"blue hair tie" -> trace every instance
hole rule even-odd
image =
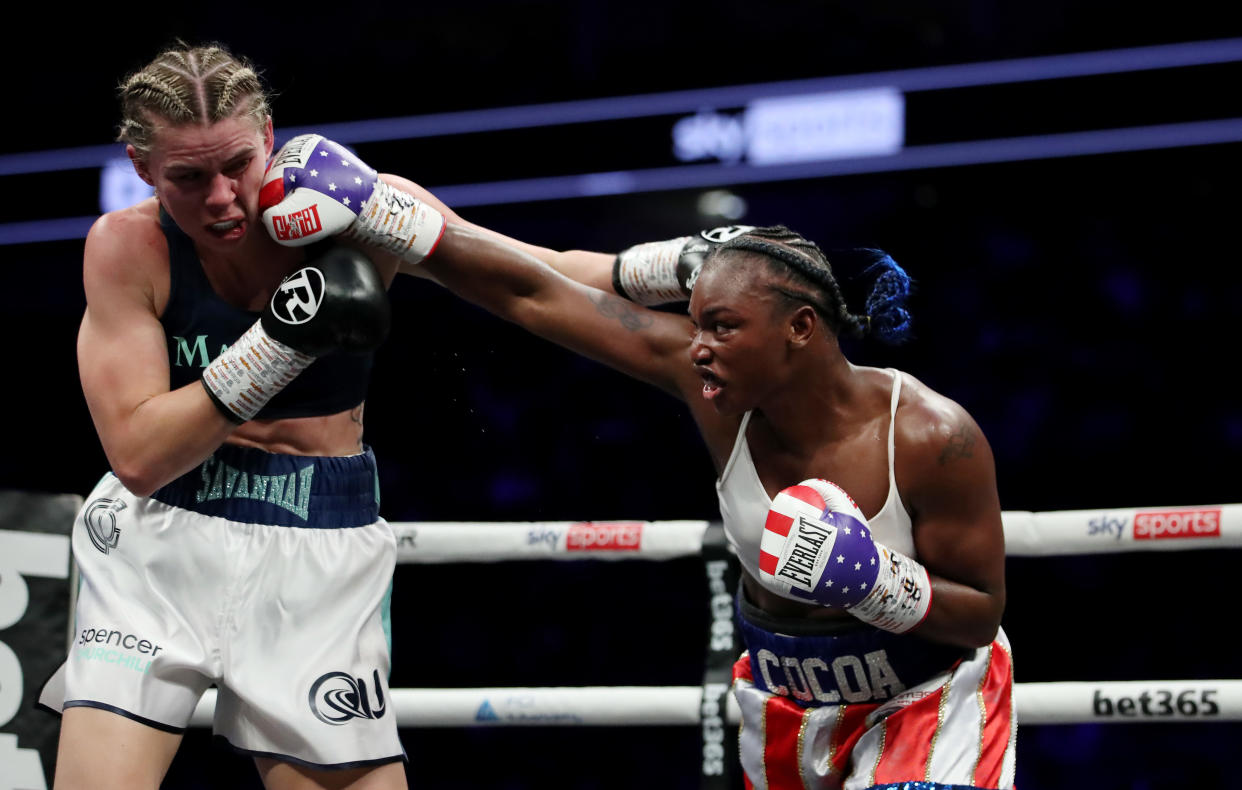
[[[908,339],[911,333],[912,318],[905,306],[912,289],[913,279],[886,253],[881,250],[865,250],[877,257],[864,270],[864,274],[878,273],[865,303],[866,319],[871,333],[881,341],[890,344],[898,344]]]

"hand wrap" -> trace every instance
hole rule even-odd
[[[752,226],[737,225],[720,227],[703,231],[697,235],[635,245],[618,254],[613,264],[613,287],[618,294],[637,303],[650,306],[687,300],[706,257],[714,247],[751,230]]]

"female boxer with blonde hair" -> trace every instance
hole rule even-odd
[[[265,93],[254,67],[218,46],[192,47],[178,44],[121,83],[121,135],[137,173],[155,189],[155,197],[100,217],[87,236],[84,259],[86,308],[77,343],[82,388],[111,470],[90,495],[73,529],[73,550],[82,581],[74,618],[76,632],[66,665],[45,689],[40,701],[63,714],[55,781],[56,788],[158,788],[201,694],[212,684],[218,688],[214,729],[236,749],[254,755],[262,780],[270,788],[319,787],[404,788],[404,757],[386,687],[390,660],[383,617],[396,550],[392,531],[379,515],[374,456],[362,441],[362,414],[373,350],[388,329],[386,287],[400,262],[394,255],[333,244],[312,250],[281,247],[260,227],[259,197],[274,138]]]

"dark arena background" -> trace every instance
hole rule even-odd
[[[470,220],[542,246],[610,251],[732,222],[788,225],[825,246],[885,248],[916,278],[914,341],[896,349],[860,342],[847,348],[853,362],[902,368],[967,407],[993,444],[1004,510],[1045,511],[1238,503],[1242,413],[1234,377],[1242,296],[1239,171],[1242,148],[1242,23],[1220,3],[1024,2],[599,2],[467,0],[458,3],[174,8],[27,9],[34,21],[10,27],[1,57],[7,88],[0,159],[1,326],[10,364],[3,388],[10,449],[0,464],[4,495],[87,494],[107,466],[79,388],[75,357],[84,234],[104,202],[139,198],[107,163],[117,158],[115,84],[172,40],[220,41],[257,62],[273,90],[278,141],[311,130],[346,142],[372,165],[424,184]],[[380,460],[383,513],[390,522],[718,519],[712,467],[685,408],[663,394],[537,339],[424,282],[401,277],[391,290],[395,326],[378,356],[366,409],[366,437]],[[399,566],[394,583],[394,688],[699,684],[702,680],[708,603],[701,560],[593,561]],[[1223,549],[1008,560],[1006,616],[1019,682],[1239,678],[1236,551]],[[476,727],[403,729],[411,788],[697,788],[703,735],[697,727]],[[1149,722],[1022,726],[1017,744],[1019,788],[1242,788],[1235,755],[1242,724]],[[41,746],[50,787],[55,725],[14,726],[32,716],[34,677],[20,627],[0,617],[0,639],[23,655],[18,674],[0,675],[0,733],[23,733],[17,747]],[[253,765],[192,729],[165,782],[167,788],[259,787]],[[850,129],[799,125],[797,113],[829,113]],[[56,629],[35,642],[52,662],[64,645]],[[23,577],[0,572],[0,603]]]

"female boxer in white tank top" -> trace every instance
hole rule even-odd
[[[999,788],[1013,785],[1015,715],[1011,702],[1012,674],[1007,640],[999,628],[1005,600],[1003,534],[992,452],[977,424],[963,408],[905,373],[853,365],[841,352],[837,333],[892,328],[908,319],[895,300],[878,293],[866,316],[848,310],[827,260],[817,246],[785,228],[750,229],[722,243],[705,245],[706,263],[687,279],[684,269],[693,238],[639,246],[640,272],[614,271],[614,257],[576,251],[559,253],[504,239],[448,213],[451,232],[423,268],[451,290],[534,332],[679,396],[689,404],[719,474],[718,490],[726,531],[743,564],[742,615],[751,651],[735,669],[735,691],[743,705],[742,760],[752,785],[778,787],[795,778],[806,786],[854,788],[903,781]],[[897,636],[860,622],[846,609],[806,601],[759,580],[757,550],[772,497],[807,478],[826,478],[846,490],[873,525],[877,539],[925,568],[932,602],[912,631]],[[654,302],[696,275],[688,316],[644,309],[613,294],[656,291]],[[918,749],[896,748],[904,736],[918,740]]]

